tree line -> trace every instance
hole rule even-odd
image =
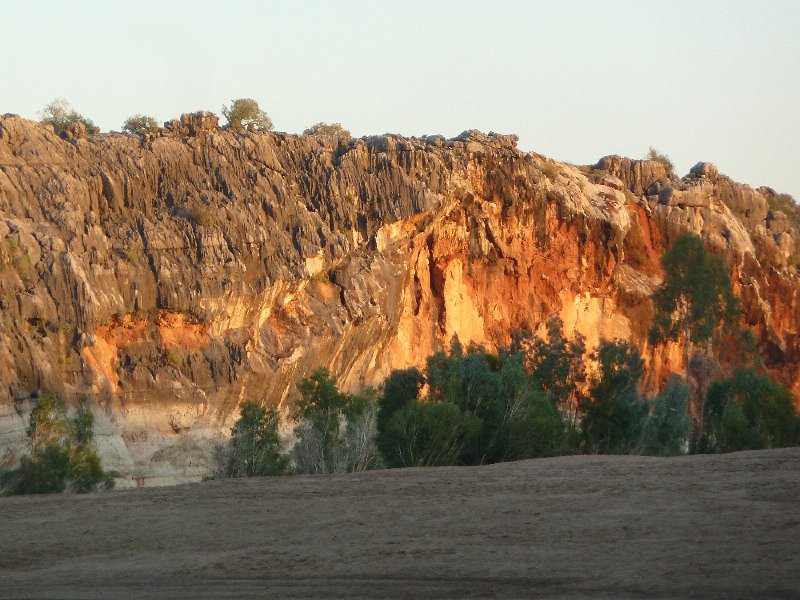
[[[227,126],[237,130],[270,131],[274,129],[273,121],[267,113],[261,109],[258,102],[251,98],[241,98],[232,100],[230,105],[223,105],[221,111],[227,122]],[[90,118],[84,116],[77,111],[64,98],[58,98],[47,104],[40,113],[42,123],[53,127],[54,132],[65,136],[70,128],[80,127],[90,134],[99,133],[99,129]],[[149,136],[158,134],[161,129],[157,120],[152,115],[136,114],[127,118],[122,125],[122,132],[136,135]],[[318,122],[303,131],[303,135],[330,136],[338,138],[351,138],[350,132],[344,129],[340,123],[330,123]]]
[[[662,393],[647,399],[639,390],[645,364],[637,348],[622,340],[603,341],[589,357],[582,336],[567,337],[557,316],[549,320],[544,337],[518,332],[510,346],[495,352],[453,341],[449,352],[439,351],[427,359],[426,368],[393,371],[377,392],[356,396],[340,393],[328,370],[320,369],[299,384],[301,398],[295,413],[297,442],[290,453],[282,455],[276,429],[270,436],[270,460],[248,474],[347,472],[376,467],[473,465],[565,454],[641,454],[663,456],[779,447],[800,444],[800,422],[790,391],[766,375],[751,333],[738,329],[739,306],[725,265],[719,257],[708,253],[700,237],[688,233],[679,237],[663,257],[664,283],[653,297],[655,313],[649,339],[654,345],[682,341],[686,376],[670,375]],[[257,445],[256,433],[243,434],[241,427],[255,406],[247,403],[233,432],[226,475],[242,473],[236,448]],[[715,359],[714,345],[724,346],[729,359],[724,366]],[[278,413],[270,413],[269,423],[277,427]],[[587,373],[586,364],[597,365]]]

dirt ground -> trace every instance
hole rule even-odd
[[[481,467],[395,470],[340,476],[264,478],[208,482],[168,488],[132,490],[98,494],[0,498],[0,598],[192,598],[800,598],[800,449],[667,459],[638,457],[563,457]]]

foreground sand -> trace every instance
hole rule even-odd
[[[800,449],[667,459],[634,457],[564,457],[473,468],[395,470],[343,476],[267,478],[211,482],[167,488],[122,491],[95,495],[0,498],[0,597],[7,598],[450,598],[800,598]]]

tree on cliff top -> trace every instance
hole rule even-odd
[[[230,126],[234,128],[247,128],[251,127],[257,130],[264,131],[271,131],[273,128],[273,123],[270,117],[259,106],[256,100],[248,98],[233,99],[230,107],[223,105],[222,112]]]
[[[664,166],[668,176],[674,174],[674,166],[670,158],[665,154],[661,153],[655,148],[651,146],[645,158],[647,160],[658,162]]]
[[[140,114],[137,114],[127,118],[123,125],[123,131],[133,134],[144,135],[158,133],[159,129],[158,122],[152,117]]]
[[[87,133],[97,133],[99,130],[91,120],[81,115],[71,107],[71,106],[64,98],[59,98],[50,103],[41,111],[42,123],[51,125],[56,133],[60,135],[64,133],[69,125],[74,125],[81,124],[85,126]]]
[[[313,135],[330,136],[351,138],[350,132],[344,129],[340,123],[336,123],[328,124],[323,122],[319,122],[303,131],[303,135]]]

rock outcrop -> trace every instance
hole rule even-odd
[[[454,139],[383,136],[351,140],[218,129],[214,115],[199,113],[174,121],[157,137],[109,134],[61,138],[39,124],[10,115],[0,118],[0,450],[19,451],[33,400],[46,388],[94,408],[103,461],[131,482],[149,484],[198,478],[206,472],[213,442],[228,433],[242,399],[268,402],[287,412],[293,400],[296,381],[317,366],[328,366],[347,390],[378,384],[392,369],[416,365],[453,338],[494,348],[508,343],[515,328],[538,330],[551,315],[560,314],[568,330],[584,333],[591,347],[601,338],[623,337],[637,344],[648,360],[647,390],[656,390],[670,370],[683,369],[679,346],[651,348],[646,339],[653,311],[648,297],[660,282],[660,257],[673,238],[685,231],[698,232],[729,265],[744,308],[743,323],[754,332],[770,369],[800,397],[800,277],[790,260],[798,232],[784,216],[768,212],[765,194],[727,179],[705,162],[680,181],[658,163],[607,156],[591,169],[562,164],[516,148],[516,137],[470,131]]]

